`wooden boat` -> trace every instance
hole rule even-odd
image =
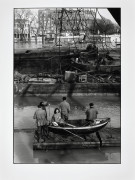
[[[34,83],[40,83],[51,84],[55,84],[56,83],[56,79],[52,78],[31,78],[30,77],[29,82]]]
[[[69,131],[69,133],[82,134],[88,134],[93,133],[98,131],[107,125],[110,120],[110,118],[99,118],[98,120],[97,118],[94,124],[95,125],[80,126],[82,127],[72,126],[73,125],[64,127],[56,126],[50,126],[48,127],[50,132],[52,132],[58,134],[68,134]]]

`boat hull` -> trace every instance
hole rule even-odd
[[[98,131],[107,125],[110,120],[110,118],[105,118],[107,119],[101,119],[99,123],[91,126],[79,127],[60,127],[50,126],[48,127],[50,132],[52,132],[58,134],[68,134],[68,131],[72,133],[79,134],[88,134],[93,133]]]

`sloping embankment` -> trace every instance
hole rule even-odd
[[[26,96],[43,95],[47,96],[64,95],[70,96],[75,95],[113,95],[120,95],[121,91],[121,87],[120,83],[110,83],[112,84],[106,83],[67,83],[60,84],[58,83],[54,84],[36,83],[15,83],[14,86],[14,94],[20,95],[22,96]]]

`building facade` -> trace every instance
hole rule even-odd
[[[89,31],[89,33],[92,33],[91,27],[93,22],[93,17],[90,10],[89,9],[85,9],[81,10],[73,8],[57,8],[53,9],[46,9],[38,10],[38,14],[39,30],[40,35],[53,34],[61,35],[61,33],[73,33],[73,35],[79,35],[79,34],[84,32],[85,31]]]

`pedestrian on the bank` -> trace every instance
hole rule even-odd
[[[91,103],[90,102],[89,107],[86,111],[86,122],[87,120],[90,124],[90,125],[94,124],[94,120],[98,118],[97,117],[98,112],[96,108],[95,108],[93,103]]]
[[[66,101],[66,97],[63,97],[63,101],[60,103],[59,108],[61,112],[61,117],[66,123],[68,120],[70,109],[70,104]]]
[[[48,132],[47,128],[48,130],[49,121],[47,119],[47,114],[45,108],[45,106],[43,102],[40,102],[38,106],[38,108],[35,112],[33,118],[36,119],[37,129],[38,137],[38,141],[42,139],[45,141],[45,136],[49,135],[48,134]]]

